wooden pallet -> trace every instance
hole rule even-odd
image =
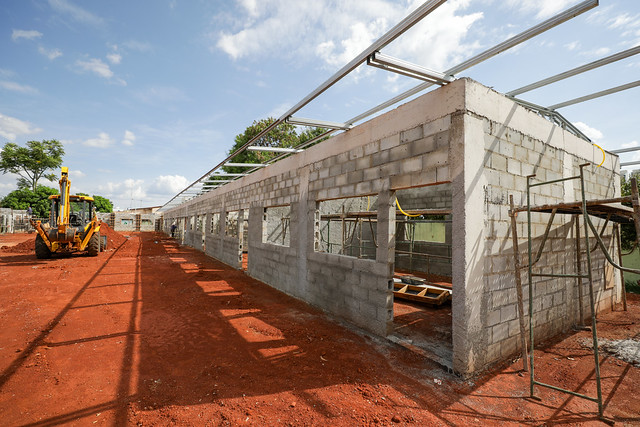
[[[402,283],[394,283],[394,297],[413,301],[431,305],[440,306],[451,299],[451,293],[449,290],[433,288],[431,287],[418,286]]]

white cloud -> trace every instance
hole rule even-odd
[[[537,19],[542,19],[547,18],[557,13],[578,2],[578,0],[538,0],[534,1],[528,0],[506,0],[507,5],[522,12],[524,14],[530,14],[535,13]]]
[[[124,145],[129,146],[133,146],[135,141],[136,137],[134,133],[128,130],[125,130],[124,139],[120,142]]]
[[[143,205],[143,201],[147,199],[147,194],[144,185],[144,180],[128,178],[120,182],[107,182],[97,186],[97,190],[95,194],[99,194],[110,199],[116,204],[121,204],[130,207],[138,207]]]
[[[120,78],[114,78],[114,73],[110,68],[108,64],[104,63],[102,60],[94,58],[90,58],[87,60],[78,60],[75,64],[80,72],[90,72],[108,80],[112,83],[117,84],[123,86],[127,85],[126,81]]]
[[[185,188],[190,182],[184,176],[178,175],[157,176],[149,187],[149,192],[156,195],[163,195],[170,196],[174,195]]]
[[[74,4],[67,0],[49,0],[48,2],[51,8],[55,10],[56,12],[70,16],[75,21],[88,25],[95,26],[103,26],[103,19]]]
[[[627,13],[626,13],[615,16],[608,21],[608,27],[612,29],[623,28],[625,29],[629,27],[637,27],[640,23],[640,15],[631,16]]]
[[[111,70],[108,65],[103,62],[99,59],[93,58],[88,59],[90,60],[80,60],[76,61],[76,65],[82,70],[91,72],[106,79],[110,79],[114,74]]]
[[[110,62],[115,65],[120,64],[123,56],[117,53],[113,52],[114,53],[111,53],[106,56],[109,62]]]
[[[53,60],[61,56],[62,56],[62,52],[58,49],[54,49],[48,50],[43,47],[44,46],[39,46],[38,49],[39,53],[45,56],[50,60]]]
[[[17,92],[25,94],[37,94],[38,90],[32,87],[27,85],[23,85],[16,82],[8,81],[0,81],[0,88],[10,91]]]
[[[587,137],[593,141],[598,142],[598,141],[603,139],[603,135],[602,132],[597,129],[593,128],[582,122],[574,122],[575,126],[587,136]]]
[[[78,178],[82,178],[86,176],[86,173],[85,173],[80,170],[75,170],[73,169],[69,171],[70,178],[73,179]]]
[[[333,2],[329,0],[320,0],[312,2],[291,2],[283,0],[240,0],[241,15],[236,25],[238,29],[232,32],[225,31],[212,35],[216,45],[211,48],[220,49],[235,60],[251,56],[257,57],[275,54],[299,58],[310,57],[319,57],[332,68],[345,64],[423,2],[416,0],[407,1],[402,8],[390,0],[357,0],[346,2]],[[462,41],[471,25],[482,17],[481,13],[463,14],[464,9],[469,5],[470,0],[450,0],[402,36],[403,42],[390,45],[391,53],[402,55],[402,59],[417,62],[427,67],[438,69],[462,56],[468,56],[468,50],[474,46],[464,45]]]
[[[22,38],[29,40],[31,40],[42,37],[43,34],[38,31],[34,30],[18,30],[14,29],[12,32],[12,36],[11,37],[13,41],[16,41]]]
[[[580,48],[581,45],[579,41],[574,41],[564,45],[568,50],[572,51],[577,49]]]
[[[1,136],[11,141],[15,140],[17,136],[37,133],[42,131],[42,129],[36,128],[31,124],[27,122],[20,120],[16,118],[7,116],[0,113],[0,136]]]
[[[584,56],[601,57],[607,55],[611,52],[611,48],[607,47],[600,47],[602,48],[597,48],[579,53]]]
[[[97,138],[92,138],[84,141],[83,144],[90,147],[101,148],[106,148],[110,146],[114,143],[113,139],[105,132],[100,132]]]

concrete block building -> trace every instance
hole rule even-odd
[[[513,250],[510,230],[509,195],[518,205],[525,202],[527,176],[535,174],[533,181],[548,181],[579,174],[579,165],[591,162],[584,172],[588,200],[620,196],[618,157],[607,153],[602,164],[602,151],[510,99],[470,79],[459,79],[312,147],[164,212],[163,229],[169,234],[172,222],[177,222],[179,241],[237,268],[245,268],[248,275],[379,336],[394,335],[394,271],[408,268],[399,224],[406,219],[397,210],[442,209],[444,237],[435,242],[421,242],[424,253],[440,254],[431,266],[432,272],[450,277],[452,288],[449,333],[441,344],[448,349],[443,362],[461,375],[469,375],[516,354],[520,346]],[[568,329],[588,313],[586,285],[570,278],[536,279],[534,297],[534,326],[538,337],[550,337]],[[536,268],[561,273],[572,273],[576,266],[574,217],[558,215],[553,221],[548,240]],[[608,274],[603,255],[596,250],[592,256],[598,310],[608,309],[620,299],[621,285],[618,275]],[[580,200],[579,182],[565,181],[532,190],[532,204],[538,205]],[[533,245],[536,250],[546,229],[548,214],[536,213],[532,217]],[[527,220],[521,214],[517,221],[519,236],[526,236]],[[521,239],[522,262],[526,265],[526,239]],[[522,271],[527,305],[527,279]],[[347,221],[355,211],[360,219]]]

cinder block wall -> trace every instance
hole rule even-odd
[[[412,187],[449,182],[452,213],[453,345],[453,367],[457,372],[468,375],[517,352],[513,258],[508,223],[508,195],[513,193],[517,204],[521,203],[524,177],[534,172],[545,179],[574,174],[578,164],[602,159],[591,144],[577,138],[490,89],[464,78],[427,94],[318,145],[165,212],[165,218],[177,220],[184,243],[202,250],[202,232],[205,236],[205,252],[233,266],[239,266],[239,254],[243,247],[249,250],[248,274],[281,290],[377,334],[386,335],[392,328],[393,298],[391,288],[394,268],[395,226],[395,191]],[[376,230],[378,244],[375,260],[318,252],[319,201],[376,194],[378,211]],[[560,279],[536,288],[534,311],[537,332],[546,337],[563,331],[571,321],[565,318],[575,311],[575,279]],[[565,239],[571,235],[571,219],[558,217],[553,227],[551,249],[539,263],[547,269],[571,272],[573,242]],[[262,242],[264,207],[291,205],[290,247]],[[589,197],[619,194],[617,157],[609,155],[602,167],[587,175]],[[248,219],[248,242],[224,235],[224,214],[239,209]],[[558,202],[575,195],[576,188],[567,183],[535,197],[533,203]],[[190,229],[191,217],[220,213],[221,227],[217,232]],[[602,281],[595,283],[601,310],[618,298],[619,282],[609,291]],[[544,233],[544,214],[535,217],[535,237]],[[524,237],[521,217],[518,229]]]
[[[467,107],[475,113],[467,130],[471,132],[468,144],[477,144],[483,148],[480,157],[481,167],[469,182],[484,199],[481,231],[473,238],[482,243],[484,263],[483,282],[476,284],[477,306],[483,313],[483,321],[477,331],[480,342],[478,355],[483,364],[504,360],[519,351],[520,345],[511,225],[509,214],[509,195],[513,195],[516,206],[526,204],[527,175],[536,174],[531,183],[560,179],[580,175],[579,164],[590,162],[591,166],[585,167],[586,199],[602,199],[620,196],[619,159],[608,152],[601,167],[596,166],[603,160],[599,149],[516,105],[502,95],[478,85],[471,85],[467,94]],[[534,280],[533,321],[536,340],[541,340],[566,331],[580,321],[579,292],[576,279],[540,278]],[[576,274],[575,219],[569,215],[556,215],[541,258],[534,267],[534,272]],[[592,265],[597,311],[608,309],[620,299],[621,285],[618,274],[612,274],[600,249],[592,252]],[[579,181],[573,180],[534,188],[531,192],[531,205],[553,204],[581,200]],[[532,247],[535,258],[551,214],[532,213]],[[517,229],[522,266],[528,265],[527,224],[526,211],[517,216]],[[582,286],[583,317],[590,321],[588,281],[584,280]],[[524,288],[524,309],[527,314],[529,301],[526,269],[521,272]],[[605,230],[605,241],[611,253],[616,253],[611,240],[612,225]],[[586,256],[582,240],[582,271],[586,273]],[[581,219],[580,233],[584,240],[584,230]],[[590,230],[592,249],[596,242]],[[598,227],[604,221],[592,219]],[[467,282],[467,290],[472,291],[472,286]],[[609,271],[609,281],[604,279]]]

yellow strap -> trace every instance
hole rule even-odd
[[[602,152],[603,157],[602,161],[598,166],[598,167],[602,166],[605,160],[605,152],[603,148],[598,145],[594,143],[593,144],[593,145],[599,148]]]
[[[397,198],[396,197],[396,202],[395,200],[396,205],[401,212],[403,214],[408,217],[418,217],[422,215],[423,214],[409,214],[404,211],[401,207]]]

